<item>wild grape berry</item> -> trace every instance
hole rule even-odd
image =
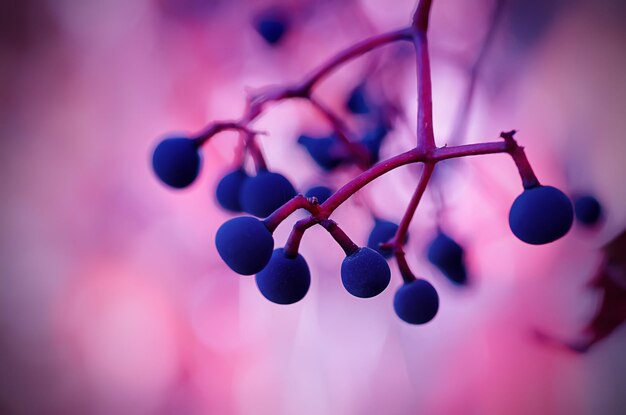
[[[278,208],[295,196],[296,192],[289,180],[282,175],[278,173],[266,171],[261,171],[256,175],[245,180],[242,185],[239,199],[242,210],[258,217],[267,217]]]
[[[602,216],[602,206],[596,198],[590,195],[584,195],[576,198],[574,202],[575,215],[577,220],[584,225],[590,226],[596,224]]]
[[[393,250],[389,248],[381,249],[380,244],[389,242],[394,236],[398,228],[398,225],[392,222],[376,218],[374,227],[371,231],[368,239],[367,246],[381,254],[385,258],[390,258],[393,254]]]
[[[362,298],[368,298],[373,297],[383,292],[390,282],[390,269],[384,257],[377,252],[367,247],[362,247],[355,252],[345,257],[342,263],[341,270],[342,283],[347,291],[354,296]]]
[[[360,142],[367,150],[370,155],[370,164],[372,165],[378,162],[380,157],[380,149],[384,140],[387,135],[389,130],[383,124],[379,124],[379,125],[372,129],[367,132],[363,137]]]
[[[217,232],[215,240],[217,249],[220,256],[227,265],[234,271],[242,275],[252,275],[260,271],[266,266],[272,255],[272,251],[274,246],[274,241],[271,233],[262,221],[253,217],[245,216],[232,218],[220,226]]]
[[[512,231],[519,239],[527,243],[535,245],[550,243],[564,236],[572,226],[574,213],[571,202],[563,192],[553,186],[538,186],[526,190],[515,199],[509,214],[509,224]]]
[[[334,193],[331,189],[325,186],[315,186],[306,191],[305,196],[309,198],[315,197],[320,205],[323,203]]]
[[[197,177],[201,166],[201,157],[198,151],[198,147],[195,141],[191,139],[182,137],[174,137],[165,139],[158,144],[154,150],[152,157],[152,164],[154,172],[162,182],[174,188],[184,188],[191,184]]]
[[[437,267],[448,279],[457,284],[465,284],[467,281],[467,274],[464,262],[464,252],[462,247],[455,241],[447,235],[439,231],[436,236],[431,242],[428,247],[427,256],[429,261]]]
[[[428,281],[421,279],[416,280],[403,284],[397,291],[394,298],[394,309],[399,318],[410,324],[423,324],[428,322],[434,318],[438,311],[439,305],[439,298],[436,290]]]
[[[326,137],[321,137],[317,138],[306,135],[302,135],[297,139],[298,143],[304,147],[315,162],[323,169],[329,171],[338,167],[344,160],[342,157],[337,154],[337,149],[338,143],[337,138],[333,135]]]
[[[243,183],[249,177],[241,167],[226,174],[219,182],[216,188],[216,197],[219,204],[221,206],[225,209],[234,212],[241,212],[242,210],[240,202],[240,194]]]
[[[310,284],[310,272],[307,264],[304,258],[299,254],[295,257],[287,257],[283,248],[279,248],[274,251],[269,262],[265,268],[256,275],[256,282],[259,289],[263,296],[270,301],[279,304],[291,304],[300,301],[307,294]]]
[[[281,13],[272,9],[272,11],[267,11],[258,16],[255,20],[254,25],[256,30],[263,39],[271,46],[275,46],[281,42],[288,29],[288,19]]]
[[[346,108],[351,112],[355,114],[366,114],[370,112],[370,105],[367,98],[366,89],[364,84],[359,84],[350,93],[346,102]]]

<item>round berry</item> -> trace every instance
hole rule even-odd
[[[260,271],[266,266],[272,255],[272,251],[274,246],[274,241],[271,233],[262,221],[252,217],[246,216],[231,219],[225,223],[218,229],[215,240],[217,249],[220,256],[227,265],[234,271],[242,275],[252,275]]]
[[[342,263],[341,270],[342,283],[347,291],[354,296],[362,298],[370,298],[382,293],[389,284],[391,275],[389,267],[384,257],[372,249],[367,247],[362,247],[355,252],[345,257]]]
[[[384,140],[387,136],[389,130],[387,128],[384,124],[380,123],[374,128],[368,131],[363,137],[360,141],[360,144],[363,145],[368,152],[370,156],[370,165],[373,165],[379,161],[380,157],[380,150]]]
[[[575,215],[577,220],[584,225],[590,226],[596,224],[602,216],[602,207],[598,200],[594,197],[589,195],[584,195],[586,196],[577,197],[574,202]]]
[[[308,291],[310,284],[310,272],[307,264],[304,258],[299,254],[294,257],[287,257],[283,248],[279,248],[274,251],[269,262],[265,268],[256,275],[256,282],[259,289],[263,296],[270,301],[279,304],[291,304],[302,300]]]
[[[274,10],[270,10],[264,12],[255,19],[254,25],[256,30],[259,34],[269,45],[274,46],[278,45],[284,37],[288,29],[288,19],[281,13]]]
[[[573,207],[567,196],[557,188],[550,186],[538,186],[526,190],[515,199],[509,214],[509,224],[512,231],[519,239],[529,244],[538,245],[552,242],[564,236],[572,226],[573,220]]]
[[[234,212],[241,212],[242,210],[239,199],[242,186],[244,182],[248,177],[245,171],[241,167],[228,173],[219,181],[216,190],[216,197],[219,204],[221,206],[225,209]]]
[[[381,249],[380,245],[388,242],[393,238],[398,229],[398,225],[392,222],[380,219],[375,219],[375,224],[368,238],[367,246],[381,254],[385,258],[390,258],[393,254],[393,250],[389,248]]]
[[[438,312],[439,304],[439,298],[436,290],[428,281],[421,279],[406,283],[399,288],[396,293],[394,299],[394,309],[399,318],[410,324],[423,324],[432,320]]]
[[[459,244],[447,235],[439,231],[436,236],[431,242],[428,247],[427,256],[429,261],[434,265],[449,279],[453,282],[459,284],[464,284],[467,280],[467,274],[464,262],[464,250]]]
[[[318,166],[327,171],[330,171],[338,167],[344,160],[340,155],[336,153],[338,143],[337,138],[333,135],[326,137],[313,137],[305,135],[301,135],[298,139],[298,143],[304,147]]]
[[[241,190],[239,199],[242,210],[258,217],[267,217],[278,208],[295,196],[296,192],[289,180],[282,175],[278,173],[266,171],[262,171],[255,176],[251,177],[244,181]]]
[[[366,93],[366,89],[364,84],[359,84],[350,93],[346,102],[346,108],[351,112],[355,114],[366,114],[370,112],[370,104]]]
[[[323,203],[334,193],[331,189],[325,186],[315,186],[306,191],[305,196],[309,198],[315,197],[320,205]]]
[[[162,182],[174,188],[184,188],[191,184],[197,177],[201,166],[201,157],[198,151],[198,147],[195,141],[188,138],[177,137],[173,138],[168,138],[160,142],[154,150],[152,157],[152,164],[154,172]]]

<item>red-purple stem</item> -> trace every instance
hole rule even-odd
[[[325,228],[340,246],[344,251],[347,256],[351,255],[359,250],[359,248],[348,236],[337,224],[337,223],[331,220],[325,220],[321,222],[320,221],[320,225]]]
[[[301,240],[305,231],[311,227],[319,222],[315,217],[311,216],[310,217],[300,220],[294,225],[292,230],[285,245],[284,251],[286,256],[290,258],[294,258],[297,256]]]
[[[430,60],[428,46],[427,33],[430,9],[431,7],[431,0],[421,0],[418,4],[416,11],[413,18],[413,34],[412,38],[416,54],[417,72],[417,93],[418,103],[417,126],[417,147],[427,151],[435,148],[433,128],[432,107],[432,88],[430,68]]]
[[[432,91],[429,56],[426,32],[417,31],[414,35],[414,44],[417,58],[418,94],[417,135],[417,147],[425,150],[429,150],[435,148],[433,128],[432,107]]]
[[[267,164],[264,157],[262,152],[257,142],[255,133],[249,131],[245,133],[245,138],[244,142],[245,146],[249,152],[254,162],[257,173],[267,170]]]
[[[533,170],[527,158],[523,147],[519,146],[517,142],[514,138],[515,130],[507,132],[503,132],[499,135],[504,139],[507,147],[507,150],[513,159],[518,169],[524,189],[528,189],[539,186],[541,185]]]
[[[305,209],[315,216],[319,211],[319,205],[313,202],[302,194],[298,194],[289,201],[276,210],[265,219],[264,222],[267,228],[273,233],[279,225],[281,223],[294,212],[299,209]]]
[[[460,146],[437,148],[429,152],[424,152],[417,149],[413,149],[381,162],[360,174],[346,184],[319,206],[319,210],[310,217],[306,227],[296,226],[290,236],[288,243],[291,249],[297,251],[292,238],[298,244],[304,230],[329,218],[338,207],[363,187],[377,178],[401,166],[418,162],[425,162],[425,168],[415,193],[401,223],[402,227],[408,227],[411,219],[431,176],[435,164],[444,160],[461,157],[500,153],[507,153],[511,155],[519,171],[526,188],[540,185],[530,166],[523,150],[512,137],[511,133],[503,133],[504,141],[469,144]],[[399,240],[404,242],[405,233]]]
[[[396,257],[401,274],[405,282],[412,281],[415,277],[408,267],[404,255],[403,247],[408,231],[409,226],[414,216],[415,212],[424,193],[434,170],[435,162],[429,162],[424,164],[424,169],[404,215],[399,225],[392,242],[394,253]]]
[[[412,34],[410,29],[405,28],[371,37],[359,42],[340,52],[331,59],[315,70],[306,78],[300,84],[299,89],[304,96],[309,95],[313,87],[321,80],[341,65],[370,51],[381,46],[401,40],[411,40]]]

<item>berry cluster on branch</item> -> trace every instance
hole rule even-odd
[[[514,137],[515,131],[502,133],[499,140],[471,144],[437,147],[433,131],[430,61],[427,37],[431,0],[420,0],[409,27],[368,38],[340,52],[294,85],[269,87],[248,97],[247,105],[241,119],[211,122],[201,133],[191,137],[170,137],[160,142],[153,151],[153,170],[162,182],[174,188],[182,188],[191,184],[200,172],[201,164],[200,147],[221,131],[234,130],[240,133],[244,151],[254,162],[256,174],[250,176],[243,166],[243,157],[239,155],[240,165],[221,179],[216,190],[217,201],[226,210],[254,215],[236,217],[225,222],[217,231],[215,242],[219,255],[234,272],[244,275],[256,275],[256,283],[262,295],[276,304],[292,304],[304,298],[310,286],[311,276],[306,260],[299,252],[299,246],[306,230],[316,225],[322,226],[342,248],[346,255],[341,266],[341,280],[348,293],[361,298],[372,298],[384,291],[390,283],[391,274],[387,259],[394,256],[404,283],[395,294],[394,309],[400,318],[409,324],[423,324],[433,319],[439,308],[439,297],[434,287],[426,280],[414,274],[405,258],[404,246],[408,239],[408,228],[438,163],[448,159],[502,153],[510,155],[520,174],[523,190],[512,205],[508,221],[513,234],[526,243],[539,245],[553,242],[566,234],[572,225],[574,210],[567,196],[555,187],[540,185],[523,150]],[[348,129],[342,119],[319,101],[313,93],[318,84],[340,66],[373,50],[395,42],[411,42],[417,61],[417,142],[414,148],[379,162],[378,150],[389,129],[389,121],[383,111],[375,111],[368,100],[364,84],[357,85],[347,101],[347,109],[354,114],[374,114],[376,126],[368,136],[359,139]],[[253,129],[253,122],[273,104],[290,99],[304,100],[323,116],[334,130],[329,137],[313,137],[303,134],[298,140],[321,170],[330,171],[345,163],[357,166],[362,172],[334,192],[326,186],[317,186],[300,195],[287,178],[269,169],[257,142],[258,132]],[[399,225],[377,217],[366,247],[361,247],[354,243],[331,217],[334,211],[366,185],[396,168],[420,162],[423,167],[408,206]],[[464,284],[467,278],[463,248],[440,228],[428,249],[427,258],[455,284]],[[310,214],[295,224],[283,248],[275,248],[273,232],[290,214],[302,209]],[[268,25],[259,24],[257,30],[273,45],[282,35],[282,29],[275,23]],[[583,218],[596,217],[593,205],[580,201]]]

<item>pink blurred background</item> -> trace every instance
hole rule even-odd
[[[246,89],[296,80],[338,50],[366,36],[406,25],[415,6],[412,0],[313,1],[141,0],[120,1],[27,0],[0,2],[0,172],[2,191],[0,279],[0,414],[623,414],[626,406],[626,331],[623,327],[582,356],[532,341],[531,331],[537,328],[565,339],[575,339],[592,317],[601,295],[585,288],[600,260],[599,248],[626,226],[626,47],[626,7],[622,1],[509,0],[479,80],[467,140],[473,142],[497,139],[498,132],[515,128],[541,181],[574,192],[594,193],[607,209],[606,222],[596,232],[575,227],[564,239],[541,248],[522,244],[508,231],[507,211],[521,189],[513,164],[501,154],[471,159],[446,175],[447,225],[465,246],[473,285],[464,290],[453,287],[424,259],[423,251],[434,230],[434,209],[429,197],[418,210],[407,249],[410,264],[440,291],[441,307],[437,318],[425,326],[408,326],[393,314],[393,291],[402,282],[393,263],[392,286],[373,300],[356,299],[344,291],[338,276],[343,253],[320,228],[306,233],[301,250],[312,268],[312,288],[303,301],[288,307],[268,303],[258,292],[252,278],[236,276],[219,260],[213,242],[216,230],[229,216],[214,203],[214,184],[231,165],[236,135],[220,134],[203,149],[204,167],[199,181],[187,190],[174,192],[161,185],[150,172],[149,156],[158,138],[169,131],[198,132],[209,120],[238,117],[243,109]],[[435,126],[439,146],[445,144],[467,76],[466,69],[481,45],[494,1],[434,0],[431,25]],[[410,49],[393,46],[345,67],[323,84],[318,95],[336,110],[374,59],[384,61],[384,85],[405,109],[412,128],[397,126],[382,151],[385,158],[411,146],[415,120],[415,74]],[[305,104],[285,103],[271,110],[256,125],[271,134],[261,140],[269,164],[303,189],[323,178],[294,140],[301,131],[325,133],[329,128]],[[399,221],[409,198],[416,172],[406,168],[383,177],[360,193],[378,214]],[[294,23],[280,48],[266,46],[249,22],[269,5],[283,7]],[[354,200],[337,211],[335,218],[357,243],[365,243],[372,222],[368,212]],[[282,245],[297,214],[278,229],[275,240]],[[349,171],[333,179],[338,187],[357,172]]]

